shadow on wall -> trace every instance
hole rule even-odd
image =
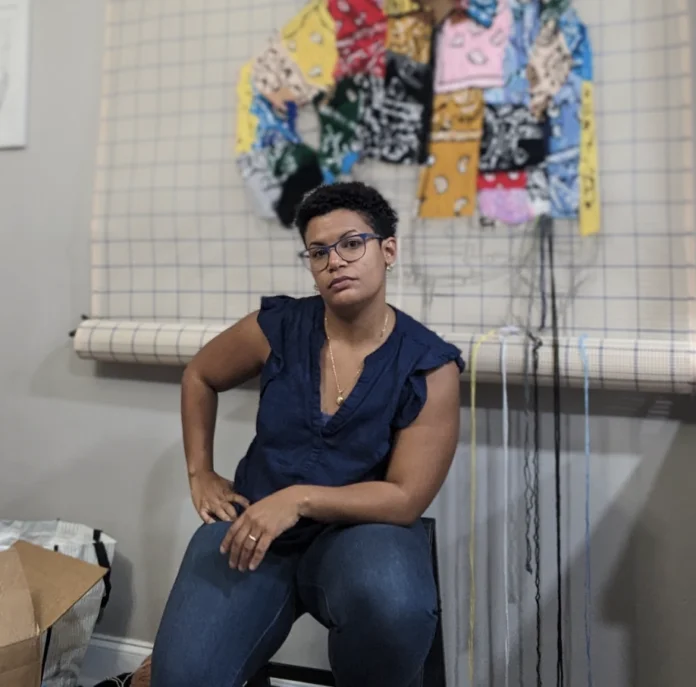
[[[182,446],[177,442],[155,460],[145,478],[143,513],[149,524],[139,532],[139,550],[146,553],[148,565],[143,565],[141,585],[143,597],[139,602],[147,607],[144,616],[148,625],[146,629],[149,637],[154,637],[167,599],[189,540],[195,530],[201,523],[192,505],[185,467],[182,463]]]
[[[594,605],[591,609],[592,659],[595,685],[629,685],[633,687],[693,687],[696,670],[696,595],[696,539],[692,536],[696,513],[696,502],[693,497],[696,472],[693,447],[696,443],[696,426],[681,426],[656,475],[648,455],[641,459],[639,467],[625,484],[600,521],[594,524],[591,537],[593,592]],[[584,591],[586,561],[583,545],[564,568],[564,673],[566,687],[580,687],[588,684],[585,642]],[[547,566],[542,563],[542,575],[548,582],[542,586],[541,632],[543,684],[556,684],[556,637],[557,609],[554,565]],[[527,613],[510,649],[510,684],[536,685],[536,620]],[[505,685],[505,666],[501,650],[505,625],[491,622],[486,685]],[[626,541],[611,570],[600,558],[600,554],[615,550],[619,541]],[[530,599],[529,582],[524,582],[523,606],[528,612],[534,606],[533,591]],[[481,533],[499,531],[500,525],[488,521]],[[517,609],[511,606],[513,628],[519,620]],[[553,519],[542,521],[542,528],[554,528]],[[477,670],[482,677],[485,671],[479,654]],[[553,484],[543,486],[545,494],[552,495]],[[547,561],[552,552],[546,551],[543,557]],[[598,581],[604,579],[606,583],[599,589]]]
[[[687,423],[696,423],[696,397],[679,394],[608,390],[590,388],[590,412],[593,417],[610,417],[671,420]],[[485,410],[502,408],[502,391],[500,385],[488,383],[477,384],[476,399],[476,407]],[[584,414],[584,399],[582,390],[574,388],[562,388],[561,409],[564,417]],[[510,411],[524,411],[526,407],[524,386],[517,384],[508,384],[508,401]],[[539,387],[539,409],[542,414],[553,413],[553,391],[551,387]],[[470,407],[470,383],[462,381],[461,390],[462,407]]]
[[[135,605],[135,598],[132,561],[122,554],[117,545],[112,566],[112,578],[115,582],[112,587],[109,603],[104,613],[108,613],[113,627],[121,633],[116,636],[127,636],[128,624]]]
[[[125,364],[103,364],[78,358],[71,345],[67,344],[52,351],[35,370],[30,380],[30,394],[35,397],[65,400],[71,402],[109,405],[158,411],[178,411],[179,395],[176,388],[181,380],[182,368]]]
[[[659,684],[674,687],[692,687],[696,673],[696,544],[694,529],[696,522],[696,500],[693,495],[696,482],[696,425],[681,425],[644,506],[641,510],[611,583],[605,591],[603,609],[608,620],[624,626],[630,637],[632,661],[631,686],[636,687],[654,687]],[[639,592],[634,595],[635,606],[627,605],[621,592],[631,578]]]
[[[55,349],[39,366],[31,377],[30,390],[32,395],[41,398],[53,398],[80,403],[115,405],[130,408],[141,408],[145,410],[179,412],[179,388],[184,367],[150,365],[127,363],[106,363],[79,359],[69,345]],[[250,403],[238,404],[239,416],[235,413],[225,417],[246,421],[255,419],[255,411],[258,394],[258,378],[240,386],[237,390],[254,396],[251,406],[254,412],[250,415],[241,411],[249,407]]]

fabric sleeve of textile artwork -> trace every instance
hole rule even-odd
[[[312,0],[268,41],[264,49],[241,68],[237,90],[237,125],[235,149],[238,166],[256,215],[291,226],[298,203],[311,188],[347,177],[361,160],[420,166],[416,213],[424,219],[479,215],[483,223],[523,224],[541,215],[578,220],[581,235],[595,234],[600,228],[599,172],[594,105],[592,54],[588,32],[569,0]],[[313,107],[319,122],[319,146],[315,149],[303,142],[295,127],[299,107]]]

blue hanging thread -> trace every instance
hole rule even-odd
[[[585,463],[585,573],[584,606],[585,641],[587,668],[587,687],[593,687],[592,653],[591,638],[591,595],[592,591],[591,578],[591,549],[590,496],[590,461],[591,455],[589,397],[589,361],[586,344],[586,335],[582,335],[579,339],[578,345],[583,368],[584,382],[584,441]]]

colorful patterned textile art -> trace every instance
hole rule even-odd
[[[350,175],[361,161],[371,159],[384,163],[421,166],[416,196],[418,217],[442,218],[478,215],[486,223],[524,224],[544,214],[577,221],[582,236],[600,231],[599,173],[594,102],[592,51],[588,31],[569,0],[312,0],[268,41],[264,49],[242,67],[236,87],[237,128],[234,147],[240,173],[249,191],[248,200],[259,217],[278,220],[289,228],[303,195],[317,185],[333,183]],[[296,127],[299,108],[312,107],[318,119],[319,143],[315,150],[302,140]]]

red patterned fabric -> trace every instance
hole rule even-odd
[[[338,40],[348,38],[359,31],[387,20],[382,9],[374,0],[328,0],[328,9],[336,23],[336,36]]]
[[[525,171],[520,171],[516,172],[500,172],[479,174],[477,186],[478,190],[509,189],[526,189],[527,183],[527,176]]]
[[[337,47],[339,56],[334,72],[334,77],[337,81],[345,77],[368,73],[380,77],[385,76],[385,48],[387,29],[387,19],[381,7],[373,0],[328,0],[328,9],[336,24]]]

